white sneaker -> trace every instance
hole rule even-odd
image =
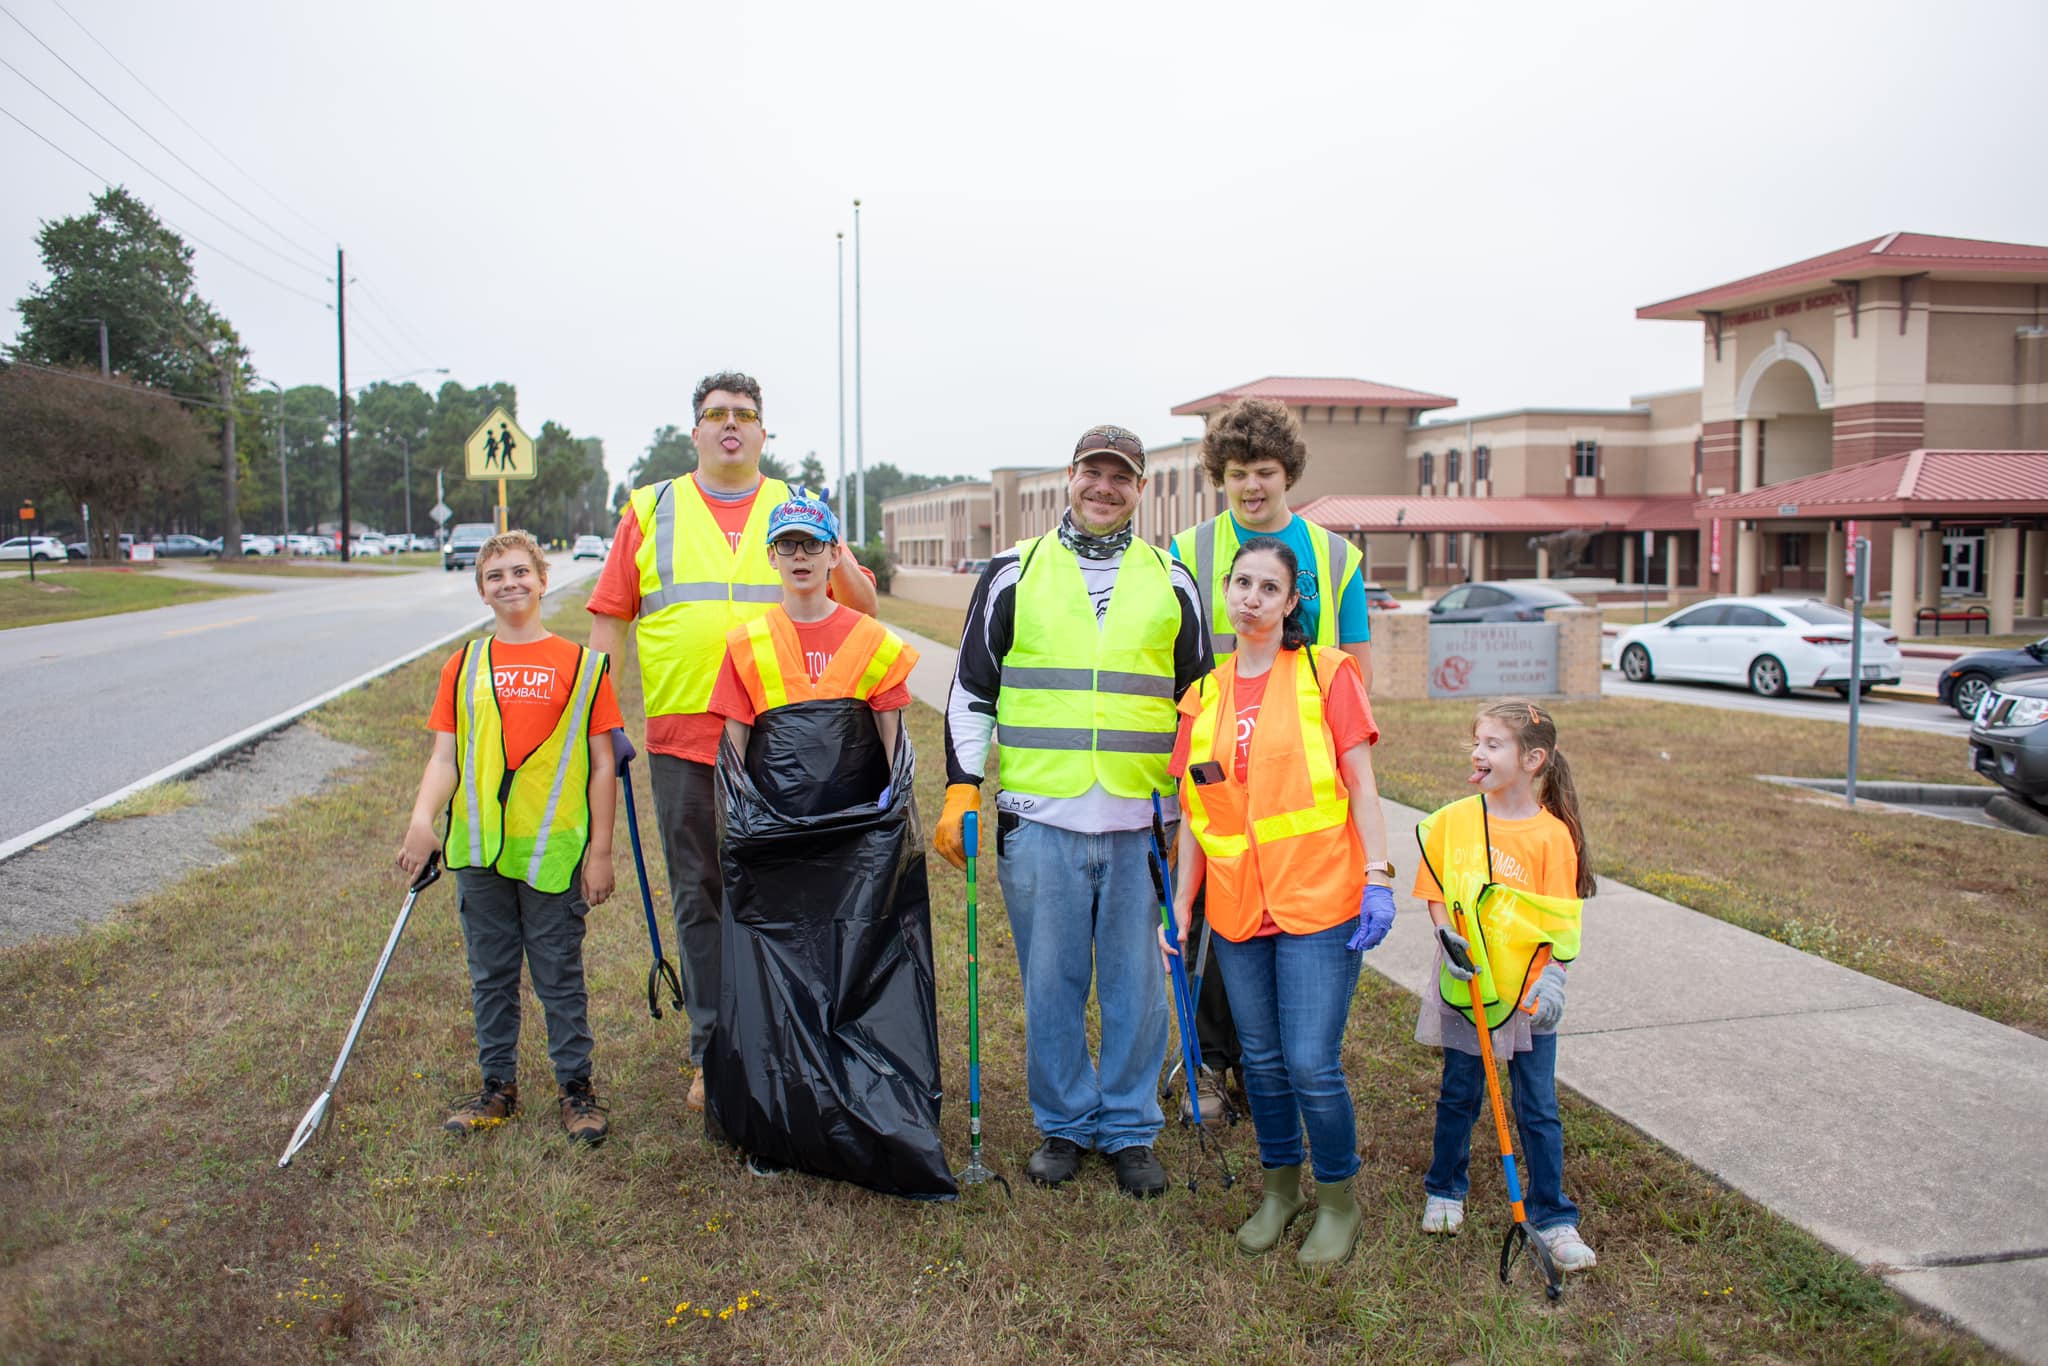
[[[1582,1238],[1576,1225],[1559,1225],[1538,1231],[1561,1271],[1574,1271],[1588,1269],[1598,1264],[1593,1250]]]
[[[1464,1201],[1432,1196],[1427,1196],[1421,1225],[1424,1232],[1434,1234],[1456,1234],[1464,1221]]]

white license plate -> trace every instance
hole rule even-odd
[[[1883,676],[1883,666],[1865,665],[1862,670],[1862,678],[1867,679],[1875,679]]]

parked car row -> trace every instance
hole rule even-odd
[[[1902,679],[1903,659],[1896,636],[1880,623],[1864,620],[1859,678],[1852,679],[1853,616],[1848,612],[1818,600],[1796,601],[1770,597],[1717,598],[1688,608],[1660,621],[1630,628],[1618,637],[1616,658],[1623,676],[1635,683],[1660,679],[1739,683],[1766,697],[1783,697],[1793,689],[1831,688],[1846,697],[1852,685],[1866,692],[1878,685],[1895,685]]]

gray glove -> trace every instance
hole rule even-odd
[[[1456,980],[1469,982],[1475,975],[1468,940],[1447,926],[1440,926],[1434,928],[1447,969]]]
[[[1525,1003],[1533,1003],[1532,1029],[1539,1032],[1552,1032],[1558,1027],[1565,1009],[1565,993],[1566,977],[1563,967],[1553,963],[1546,966],[1525,999]]]

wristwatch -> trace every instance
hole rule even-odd
[[[1395,876],[1395,867],[1391,860],[1369,861],[1365,866],[1365,871],[1368,876],[1374,873],[1383,873],[1391,882]]]

